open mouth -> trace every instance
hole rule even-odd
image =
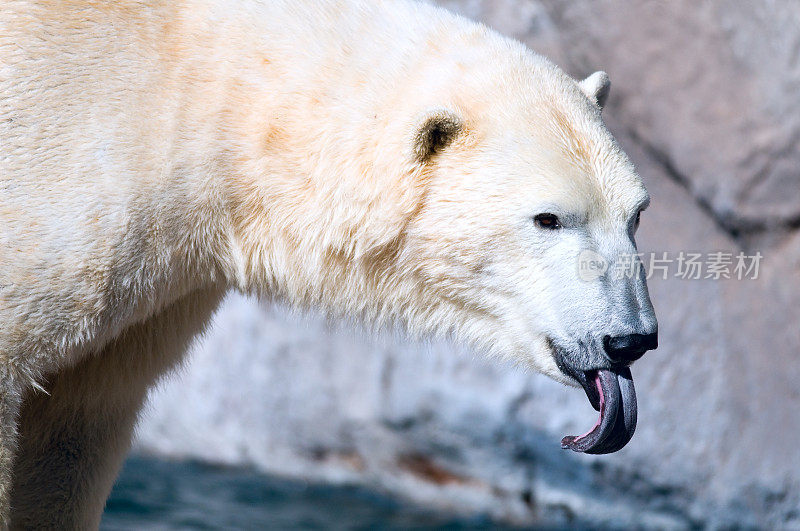
[[[561,442],[562,448],[589,454],[605,454],[618,451],[630,441],[635,431],[637,419],[637,407],[635,391],[630,369],[625,367],[610,369],[601,369],[589,371],[568,370],[569,374],[581,383],[593,407],[600,412],[599,419],[591,430],[581,436],[565,436]]]

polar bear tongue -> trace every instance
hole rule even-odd
[[[584,435],[564,437],[561,442],[562,448],[590,454],[605,454],[617,451],[626,445],[634,434],[637,420],[637,407],[634,387],[629,367],[613,370],[603,369],[586,373],[585,390],[591,402],[595,402],[594,398],[599,394],[599,404],[600,416],[594,427]]]

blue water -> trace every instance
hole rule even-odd
[[[101,527],[105,531],[152,529],[170,530],[197,529],[352,529],[356,530],[385,529],[508,529],[479,516],[468,520],[423,509],[360,487],[319,485],[281,479],[244,469],[215,466],[194,462],[173,462],[133,456],[127,461],[108,501]]]

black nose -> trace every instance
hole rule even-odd
[[[603,344],[607,355],[612,362],[619,363],[632,362],[640,358],[648,350],[656,349],[658,345],[657,332],[649,334],[633,334],[622,336],[613,337],[606,335],[603,340]]]

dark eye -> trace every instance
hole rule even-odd
[[[557,216],[553,214],[547,213],[543,213],[535,216],[534,219],[535,224],[540,228],[551,230],[561,229],[562,226]]]

